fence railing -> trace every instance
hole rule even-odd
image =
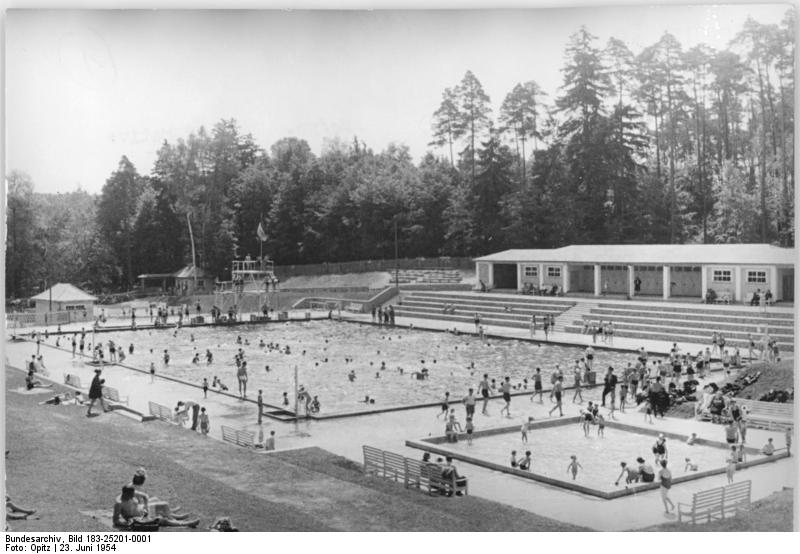
[[[441,257],[437,258],[415,258],[394,260],[367,260],[346,262],[299,265],[275,265],[275,275],[282,279],[294,276],[351,273],[359,273],[377,271],[393,271],[399,269],[474,269],[474,260],[469,257]]]
[[[78,310],[73,311],[43,312],[42,313],[28,312],[6,313],[6,328],[11,329],[28,327],[36,325],[59,325],[68,324],[74,322],[80,322],[91,321],[93,318],[92,310],[88,311],[86,317],[83,316],[84,311]]]

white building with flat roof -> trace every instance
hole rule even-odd
[[[768,244],[654,244],[650,245],[574,245],[553,249],[519,249],[507,250],[475,259],[477,277],[490,288],[522,290],[526,288],[551,289],[557,285],[562,293],[623,294],[632,296],[704,298],[708,289],[713,289],[719,297],[727,297],[734,301],[746,301],[756,290],[772,292],[774,300],[794,301],[794,281],[795,249],[778,247]]]

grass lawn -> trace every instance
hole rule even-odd
[[[794,491],[789,489],[775,493],[764,499],[754,502],[749,512],[742,512],[733,517],[722,520],[717,520],[699,525],[693,525],[689,523],[667,523],[645,529],[643,531],[668,531],[743,532],[766,531],[788,532],[793,530],[793,507]]]
[[[79,511],[111,508],[123,484],[129,482],[134,470],[142,465],[149,472],[145,490],[200,517],[202,529],[219,516],[229,516],[241,531],[578,531],[586,529],[539,516],[515,508],[472,496],[456,498],[432,497],[394,482],[362,474],[359,464],[317,448],[264,454],[229,445],[162,422],[138,423],[111,412],[91,419],[85,416],[85,407],[38,405],[48,394],[21,395],[14,391],[24,386],[23,373],[6,368],[6,447],[10,452],[6,460],[7,492],[17,504],[38,509],[39,520],[10,521],[13,531],[103,531],[108,529]]]

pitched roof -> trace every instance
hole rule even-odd
[[[187,266],[174,273],[174,277],[178,279],[187,279],[196,277],[199,278],[205,278],[209,276],[208,272],[201,268],[198,268],[192,265],[187,265]]]
[[[35,300],[50,300],[58,302],[77,302],[81,301],[85,302],[96,301],[97,298],[68,283],[57,283],[48,289],[30,299]]]
[[[664,265],[687,264],[697,265],[706,264],[771,264],[794,265],[796,256],[795,248],[784,248],[766,244],[673,244],[617,245],[574,245],[553,249],[522,249],[508,250],[477,258],[474,261],[518,263],[523,262],[611,263],[628,264],[651,264]]]

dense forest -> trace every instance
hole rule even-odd
[[[37,194],[29,177],[14,170],[8,175],[7,216],[6,296],[19,298],[41,289],[44,280],[73,282],[95,291],[128,290],[139,273],[174,271],[192,260],[188,221],[194,234],[198,263],[223,279],[232,258],[260,252],[256,229],[261,221],[268,236],[263,248],[279,265],[394,257],[394,225],[398,228],[400,257],[471,256],[511,248],[556,247],[574,243],[691,243],[766,242],[787,246],[794,245],[794,10],[789,10],[780,26],[748,20],[726,49],[718,51],[702,44],[686,49],[669,32],[637,54],[613,37],[604,46],[584,27],[571,36],[564,52],[563,87],[546,93],[534,80],[521,81],[507,93],[497,114],[477,75],[468,70],[461,81],[443,91],[440,105],[432,116],[431,150],[415,165],[406,146],[394,143],[379,153],[358,139],[328,141],[317,156],[301,138],[283,138],[265,150],[230,119],[161,146],[149,175],[142,175],[124,155],[97,197],[80,191],[53,195]]]

